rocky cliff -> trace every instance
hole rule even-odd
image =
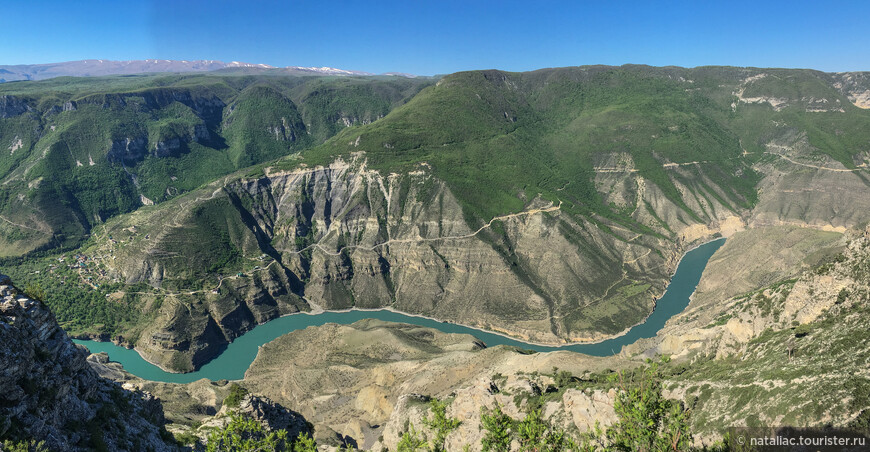
[[[123,390],[119,384],[100,378],[86,362],[87,352],[77,347],[57,324],[54,317],[42,302],[28,297],[12,285],[8,277],[0,275],[0,388],[0,439],[41,439],[53,450],[89,450],[168,451],[174,448],[161,437],[163,414],[161,403],[148,393]]]
[[[407,175],[383,175],[367,167],[364,156],[348,162],[339,160],[326,167],[269,173],[262,177],[220,182],[182,198],[175,205],[110,223],[108,231],[119,243],[101,243],[87,252],[112,276],[129,284],[146,282],[177,303],[162,303],[155,322],[144,331],[135,346],[153,360],[179,371],[199,366],[222,345],[261,322],[300,310],[386,307],[508,333],[527,340],[550,343],[599,339],[642,321],[652,308],[653,297],[663,292],[669,269],[676,261],[671,243],[660,238],[637,236],[627,243],[621,231],[611,233],[560,212],[560,205],[541,199],[530,199],[526,209],[477,226],[467,223],[462,206],[446,185],[423,167]],[[699,238],[693,237],[679,243],[680,248]],[[144,293],[141,297],[147,306],[152,296]],[[607,269],[622,268],[617,274]]]
[[[755,207],[735,212],[706,189],[688,183],[694,171],[674,166],[674,184],[684,192],[700,191],[704,196],[686,199],[686,207],[704,217],[690,218],[655,185],[632,171],[630,157],[603,165],[628,164],[624,171],[598,172],[596,182],[608,202],[632,206],[635,220],[649,229],[636,234],[606,219],[578,217],[559,204],[540,198],[529,199],[521,212],[499,216],[481,225],[468,222],[461,199],[423,163],[406,174],[384,174],[368,167],[365,153],[313,168],[301,166],[293,170],[268,170],[265,175],[219,181],[157,210],[110,223],[109,233],[122,243],[103,243],[89,251],[118,279],[131,283],[146,282],[179,303],[166,304],[136,346],[151,359],[176,370],[189,370],[208,360],[219,347],[261,322],[299,310],[391,307],[402,311],[499,331],[527,340],[554,343],[602,339],[641,321],[651,311],[653,298],[661,294],[682,252],[693,244],[721,234],[729,236],[740,230],[781,226],[838,233],[861,221],[870,205],[860,194],[865,184],[862,173],[844,169],[829,160],[810,160],[804,138],[796,137],[777,148],[778,158],[757,164],[763,187]]]
[[[681,253],[692,244],[719,234],[729,235],[744,229],[780,225],[838,232],[863,220],[868,201],[859,195],[864,184],[860,173],[801,163],[809,151],[797,142],[779,159],[759,164],[758,171],[766,176],[757,206],[736,215],[710,195],[705,202],[686,200],[691,210],[710,216],[693,221],[656,186],[629,171],[597,174],[597,183],[610,201],[634,205],[636,219],[656,233],[633,235],[600,217],[597,224],[567,214],[560,205],[540,199],[530,199],[522,212],[500,216],[482,225],[472,225],[466,220],[461,201],[424,165],[405,175],[386,175],[367,167],[364,154],[322,167],[272,172],[265,176],[215,184],[170,207],[116,223],[110,232],[128,243],[94,249],[94,255],[112,256],[105,264],[120,278],[130,283],[145,281],[189,305],[194,298],[193,309],[161,313],[153,329],[145,333],[153,338],[136,345],[161,363],[175,354],[172,343],[201,343],[207,325],[222,343],[263,321],[294,310],[391,307],[403,311],[500,331],[528,340],[553,343],[599,339],[641,321],[651,310],[653,297],[661,294]],[[219,279],[202,270],[216,261],[202,252],[205,248],[228,253],[238,249],[249,263],[240,259],[220,270]],[[193,312],[197,328],[184,329],[172,326],[188,317]],[[217,210],[227,214],[220,224],[203,220]],[[182,284],[187,281],[207,281],[204,289],[192,290]],[[680,184],[690,173],[674,178],[680,190],[690,191],[692,186]],[[146,232],[126,233],[134,224]],[[188,361],[195,367],[201,360]]]

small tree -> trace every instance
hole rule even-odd
[[[288,432],[283,429],[272,431],[267,430],[262,424],[249,417],[241,415],[233,415],[230,422],[223,428],[212,431],[206,442],[206,452],[317,452],[317,443],[306,433],[301,434],[295,441],[291,441]]]
[[[447,417],[446,412],[447,404],[434,398],[430,402],[430,409],[432,413],[432,418],[424,417],[423,424],[435,431],[435,436],[430,447],[433,452],[440,452],[444,451],[444,445],[447,435],[458,427],[462,423],[457,419]]]
[[[307,433],[302,433],[296,440],[293,444],[293,452],[317,452],[317,445],[314,439],[310,437]]]
[[[425,438],[421,438],[412,425],[410,425],[410,428],[404,432],[397,445],[397,452],[416,452],[420,450],[425,450],[427,445]]]
[[[207,439],[206,452],[264,451],[274,452],[291,450],[287,430],[268,432],[259,422],[247,417],[234,415],[226,427],[213,431]],[[299,451],[295,447],[293,451]]]
[[[489,410],[484,407],[481,408],[481,426],[486,432],[481,442],[483,452],[501,452],[509,450],[513,435],[513,428],[514,420],[502,411],[501,406],[496,406],[493,410]]]
[[[572,373],[568,371],[561,371],[555,367],[553,368],[554,380],[555,384],[557,388],[562,389],[566,388],[573,382],[574,378]]]
[[[48,452],[51,450],[46,446],[44,441],[38,441],[34,440],[15,442],[8,440],[4,440],[0,445],[0,451],[15,452]]]
[[[554,427],[544,420],[540,410],[533,410],[521,421],[517,423],[516,428],[517,435],[520,446],[520,450],[524,452],[559,452],[576,449],[575,443],[567,436],[563,430]]]
[[[226,398],[224,400],[222,404],[230,408],[235,408],[239,407],[241,401],[248,392],[246,389],[235,383],[231,383],[229,387],[229,392]]]
[[[614,408],[619,420],[607,430],[606,435],[613,448],[622,451],[639,451],[658,452],[687,450],[693,438],[689,430],[689,412],[681,402],[667,399],[662,396],[661,380],[658,371],[658,364],[653,364],[637,373],[637,379],[630,379],[622,372],[617,374],[618,395],[614,403]]]

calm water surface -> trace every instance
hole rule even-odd
[[[508,345],[541,352],[567,350],[597,356],[608,356],[618,353],[624,345],[629,345],[642,338],[654,337],[670,318],[686,308],[708,261],[715,251],[725,243],[723,238],[702,245],[686,253],[680,262],[665,293],[658,301],[655,309],[646,321],[632,328],[624,335],[594,344],[579,344],[556,347],[532,344],[460,325],[411,316],[384,310],[367,311],[327,312],[314,315],[296,314],[278,318],[258,326],[235,340],[217,357],[195,372],[180,374],[167,372],[146,361],[135,351],[107,342],[79,340],[73,342],[84,345],[93,353],[107,352],[112,361],[120,362],[128,372],[147,380],[178,383],[186,383],[205,378],[213,381],[222,379],[235,380],[242,379],[246,371],[257,355],[258,347],[292,331],[328,323],[349,324],[368,318],[413,324],[436,329],[448,333],[463,333],[472,335],[489,346]]]

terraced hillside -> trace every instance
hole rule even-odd
[[[870,113],[861,107],[868,88],[864,74],[827,74],[813,71],[713,67],[692,69],[630,66],[552,69],[526,73],[479,71],[448,75],[371,124],[330,129],[337,134],[323,144],[227,175],[188,193],[102,222],[75,257],[78,266],[52,269],[92,296],[90,303],[107,313],[97,322],[77,322],[77,313],[66,318],[78,333],[104,334],[134,345],[150,359],[177,370],[193,369],[220,350],[221,346],[258,323],[297,310],[383,306],[501,331],[523,338],[550,343],[595,339],[614,334],[644,319],[663,290],[679,256],[696,242],[741,230],[784,225],[839,233],[869,219]],[[258,119],[243,127],[226,123],[227,155],[237,167],[273,156],[266,146],[253,145],[244,152],[241,137]],[[47,260],[5,270],[24,273],[45,286],[59,287]],[[282,122],[285,137],[297,129]],[[293,124],[289,110],[277,116]],[[750,280],[747,291],[764,283]],[[77,308],[59,299],[71,314]]]

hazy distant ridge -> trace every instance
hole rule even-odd
[[[90,59],[85,60],[55,63],[20,65],[0,65],[0,83],[12,81],[31,80],[39,80],[63,76],[98,76],[166,72],[178,73],[183,72],[204,72],[236,68],[249,68],[255,70],[273,70],[287,73],[333,75],[375,75],[367,72],[340,69],[328,67],[307,67],[291,66],[280,68],[264,64],[255,64],[235,61],[227,63],[216,60],[161,60],[155,59],[120,61]]]

